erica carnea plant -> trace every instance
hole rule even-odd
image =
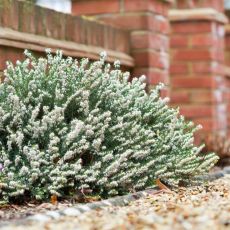
[[[60,50],[54,56],[47,49],[47,58],[36,58],[27,51],[25,53],[27,57],[23,62],[18,61],[15,66],[8,62],[4,82],[0,86],[0,195],[3,200],[16,199],[25,195],[33,199],[44,199],[53,194],[61,196],[83,189],[90,189],[93,193],[105,196],[120,194],[128,192],[133,189],[138,190],[153,185],[155,179],[159,178],[175,185],[182,180],[184,181],[191,180],[195,175],[205,173],[214,165],[218,158],[215,154],[200,155],[201,147],[196,147],[193,143],[193,133],[198,129],[191,122],[187,123],[178,111],[167,106],[168,99],[160,99],[159,92],[163,85],[158,85],[149,95],[145,91],[144,77],[136,78],[129,82],[129,73],[121,71],[119,61],[115,62],[113,67],[105,63],[105,53],[102,53],[99,61],[89,63],[88,59],[83,59],[79,62],[69,57],[64,59]]]

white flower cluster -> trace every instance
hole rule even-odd
[[[25,52],[27,59],[21,62],[17,62],[16,67],[9,63],[5,72],[5,82],[0,85],[0,159],[1,169],[0,173],[1,183],[0,192],[2,199],[9,200],[26,194],[35,199],[44,199],[53,194],[60,196],[85,188],[89,188],[95,193],[106,196],[127,192],[134,189],[141,189],[153,184],[155,178],[160,178],[176,185],[181,180],[187,180],[197,175],[205,172],[214,165],[218,158],[214,154],[200,155],[201,147],[193,146],[193,134],[197,128],[190,123],[186,123],[183,117],[179,116],[177,110],[172,109],[167,106],[167,99],[161,99],[159,95],[162,85],[158,85],[149,96],[145,91],[145,76],[129,81],[129,74],[119,70],[120,62],[116,61],[112,70],[110,65],[105,63],[106,54],[102,53],[99,61],[90,63],[88,59],[83,59],[79,62],[70,58],[64,59],[60,50],[54,56],[47,49],[47,58],[36,59],[30,52]]]

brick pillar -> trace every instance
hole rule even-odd
[[[133,70],[133,76],[139,76],[143,74],[147,75],[147,81],[149,88],[157,83],[162,82],[168,85],[169,81],[168,68],[169,70],[169,27],[168,12],[171,0],[99,0],[101,1],[93,0],[72,0],[72,14],[77,15],[85,15],[90,16],[95,20],[99,20],[111,25],[125,29],[130,31],[131,39],[131,51],[135,61],[135,67]]]
[[[224,10],[224,0],[175,0],[174,3],[174,8],[181,9],[189,9],[206,8],[211,8],[216,10],[220,12],[223,12]]]
[[[229,20],[228,24],[226,24],[225,29],[225,59],[226,67],[225,65],[226,83],[225,94],[225,98],[227,102],[227,115],[228,131],[228,135],[230,138],[230,22],[230,13],[229,9],[226,13],[227,16]]]
[[[225,133],[227,125],[226,104],[224,97],[225,77],[224,54],[224,41],[225,31],[224,26],[228,19],[219,10],[223,10],[223,0],[202,0],[179,0],[177,6],[180,9],[170,10],[170,18],[172,31],[171,40],[171,58],[170,75],[172,104],[176,106],[180,105],[180,111],[187,118],[192,119],[197,123],[203,125],[203,134],[221,133]],[[210,8],[202,8],[207,6]]]

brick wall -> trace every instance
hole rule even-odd
[[[130,50],[129,41],[130,41],[129,32],[100,23],[80,17],[65,14],[37,6],[30,2],[14,0],[2,0],[0,3],[0,70],[5,69],[5,60],[10,60],[14,61],[23,57],[22,53],[25,48],[33,50],[35,52],[43,52],[45,47],[50,47],[54,49],[58,48],[63,49],[66,54],[76,57],[88,56],[90,58],[95,59],[99,57],[99,51],[106,50],[111,58],[109,60],[113,61],[118,58],[121,59],[121,63],[130,68],[133,66],[133,61],[129,54]]]
[[[226,23],[225,30],[226,33],[225,38],[225,64],[226,62],[225,71],[226,77],[225,88],[225,92],[224,97],[225,95],[225,99],[227,102],[227,119],[228,127],[228,136],[230,136],[230,28],[229,21],[227,25]],[[226,14],[228,18],[229,20],[230,18],[230,12],[228,11],[227,10]]]
[[[224,25],[228,21],[222,13],[216,10],[223,10],[223,1],[213,1],[213,5],[208,1],[177,1],[179,9],[170,11],[170,17],[172,29],[171,42],[171,66],[170,70],[171,82],[171,90],[172,104],[176,106],[179,105],[181,113],[185,115],[187,118],[192,119],[197,123],[203,124],[203,134],[218,133],[225,133],[227,126],[227,103],[225,95],[225,89],[226,85],[224,55],[225,31]],[[202,8],[208,6],[210,8]]]
[[[221,12],[225,11],[224,10],[224,0],[175,0],[174,3],[174,8],[181,9],[189,9],[206,8],[211,8]]]
[[[72,11],[72,15],[86,15],[92,18],[120,28],[126,29],[130,32],[131,40],[130,44],[131,46],[131,53],[135,62],[135,66],[133,70],[133,76],[139,76],[143,74],[147,75],[147,82],[150,89],[152,85],[154,85],[160,82],[164,82],[167,86],[169,83],[169,77],[168,73],[169,65],[169,27],[168,12],[171,1],[167,0],[99,0],[101,1],[93,0],[73,0]]]

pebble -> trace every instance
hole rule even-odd
[[[26,226],[7,226],[0,229],[5,230],[33,230],[37,229],[46,230],[61,230],[65,229],[72,230],[131,230],[140,229],[149,230],[153,229],[160,230],[182,230],[180,229],[190,230],[194,229],[199,230],[224,230],[230,229],[230,175],[225,175],[224,177],[209,183],[202,186],[195,186],[187,188],[180,188],[176,191],[169,193],[160,192],[132,202],[128,205],[123,207],[107,206],[100,209],[89,211],[82,213],[75,208],[68,208],[62,212],[66,215],[55,219],[55,215],[52,211],[48,214],[54,219],[50,219],[43,224],[38,221]]]

